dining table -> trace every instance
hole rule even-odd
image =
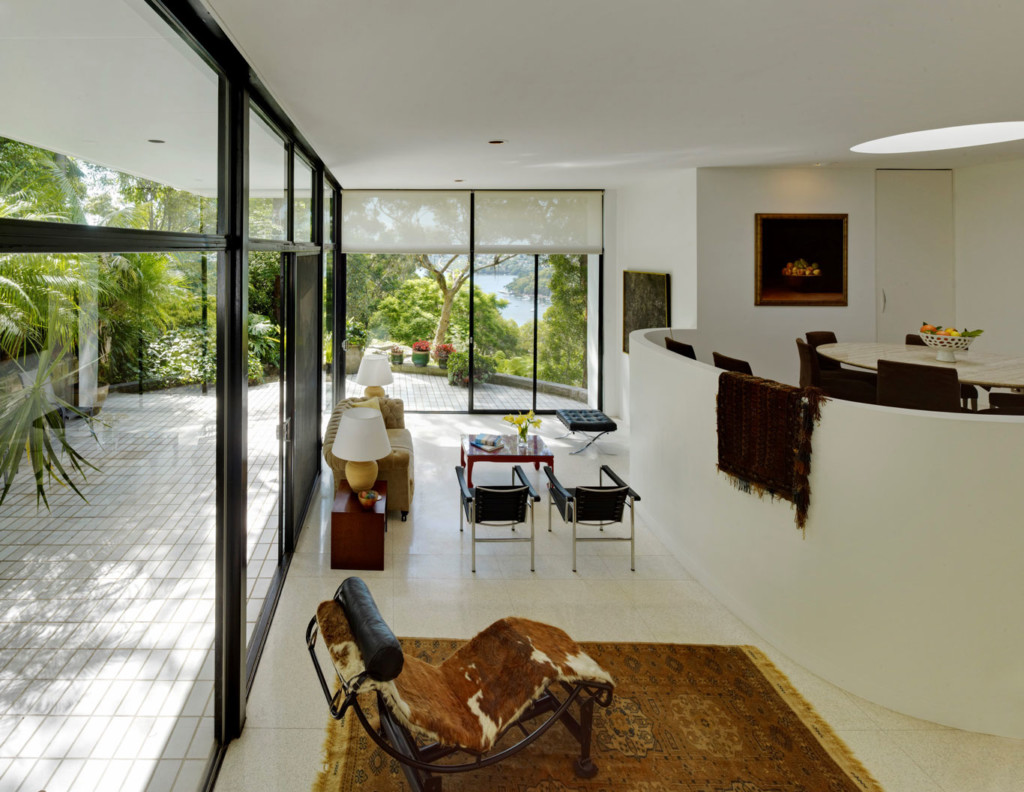
[[[964,351],[956,350],[956,362],[950,363],[936,360],[937,349],[932,347],[889,343],[872,343],[843,342],[831,344],[824,344],[817,347],[817,352],[830,359],[855,367],[877,371],[879,359],[956,369],[960,383],[1019,390],[1024,389],[1024,358],[970,350]]]

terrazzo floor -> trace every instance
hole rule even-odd
[[[407,423],[416,441],[416,492],[407,523],[391,517],[386,538],[386,563],[383,572],[361,572],[395,634],[468,638],[497,618],[513,614],[558,624],[579,640],[753,644],[766,653],[858,756],[887,792],[1019,792],[1024,786],[1024,742],[965,732],[901,715],[843,691],[803,669],[751,630],[710,595],[667,550],[644,519],[643,503],[638,504],[637,570],[629,571],[628,544],[581,544],[578,575],[572,572],[569,534],[557,516],[549,534],[546,503],[537,511],[537,572],[529,572],[528,545],[478,545],[476,575],[470,572],[469,533],[459,533],[455,476],[460,432],[498,432],[499,416],[407,415]],[[303,629],[320,601],[329,598],[348,572],[329,568],[330,476],[324,478],[321,500],[309,516],[291,567],[249,701],[245,733],[230,745],[217,782],[216,792],[307,792],[318,772],[328,712],[303,642]],[[607,464],[629,481],[628,435],[623,429],[576,457],[568,454],[576,445],[559,439],[561,425],[546,419],[540,431],[557,455],[555,469],[564,484],[595,482],[599,464]],[[473,471],[478,484],[505,482],[508,466],[479,464]],[[531,479],[539,484],[539,475],[530,468]],[[630,482],[643,496],[641,483]]]

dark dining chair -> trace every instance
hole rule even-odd
[[[979,394],[977,387],[968,383],[960,383],[960,396],[962,408],[969,408],[973,411],[977,410]],[[905,344],[909,346],[927,346],[926,342],[917,333],[908,333],[905,337]]]
[[[881,405],[911,409],[948,412],[961,412],[960,397],[960,383],[955,369],[880,359],[878,363],[878,390],[877,403]]]
[[[872,387],[876,387],[877,377],[876,373],[859,369],[851,369],[842,367],[840,362],[820,354],[816,349],[821,345],[838,343],[836,334],[832,331],[810,331],[804,334],[808,345],[813,349],[818,360],[819,369],[824,373],[835,372],[842,372],[850,378],[861,380]]]
[[[1024,393],[1015,393],[998,392],[989,394],[989,401],[990,405],[989,409],[981,412],[995,413],[1009,415],[1024,415]]]
[[[818,364],[818,357],[813,348],[801,339],[797,338],[796,342],[800,359],[800,387],[819,387],[829,396],[834,398],[872,404],[876,403],[876,389],[871,383],[857,377],[852,377],[845,370],[822,372]]]
[[[513,469],[513,484],[469,487],[466,480],[464,467],[455,468],[460,488],[460,533],[463,529],[463,516],[470,522],[472,533],[472,546],[471,569],[475,573],[476,544],[494,542],[529,542],[531,558],[530,569],[534,572],[534,502],[539,501],[540,497],[526,476],[521,466],[515,465]],[[508,525],[515,531],[515,525],[526,522],[528,509],[531,534],[527,537],[516,536],[495,538],[477,538],[477,525]]]
[[[734,358],[714,352],[712,354],[715,367],[728,371],[752,375],[753,373],[750,364],[745,360]]]
[[[692,345],[683,342],[677,341],[669,336],[665,336],[665,345],[668,350],[687,357],[696,361],[696,356],[695,351]]]
[[[550,466],[545,466],[543,470],[548,479],[549,505],[549,532],[551,523],[551,508],[556,507],[564,522],[572,524],[573,538],[573,572],[576,572],[576,546],[578,542],[630,541],[631,570],[635,571],[635,535],[634,504],[641,497],[633,490],[607,465],[602,465],[600,469],[599,485],[566,488],[559,482]],[[623,522],[625,506],[630,507],[630,530],[628,536],[578,537],[578,525],[599,526],[602,533],[605,525]],[[614,482],[614,486],[602,485],[605,474]]]

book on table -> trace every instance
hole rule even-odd
[[[477,434],[471,438],[470,443],[474,446],[487,451],[493,451],[502,448],[504,444],[501,436],[492,434]]]

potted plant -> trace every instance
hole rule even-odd
[[[345,375],[357,373],[363,354],[363,349],[366,343],[367,335],[365,327],[362,322],[349,318],[346,323],[346,338]]]
[[[413,342],[411,358],[414,366],[421,367],[425,367],[429,360],[431,346],[429,341],[423,340]]]
[[[447,369],[447,367],[449,356],[455,352],[455,346],[449,343],[442,343],[435,346],[434,355],[437,361],[438,365],[441,369]]]
[[[392,346],[389,352],[390,361],[392,365],[402,365],[404,358],[404,351],[402,347],[396,344]]]
[[[469,352],[454,352],[449,357],[447,368],[447,377],[450,384],[458,386],[468,386],[469,380]],[[497,370],[495,358],[478,353],[474,359],[474,381],[481,384],[487,382],[491,374]]]

